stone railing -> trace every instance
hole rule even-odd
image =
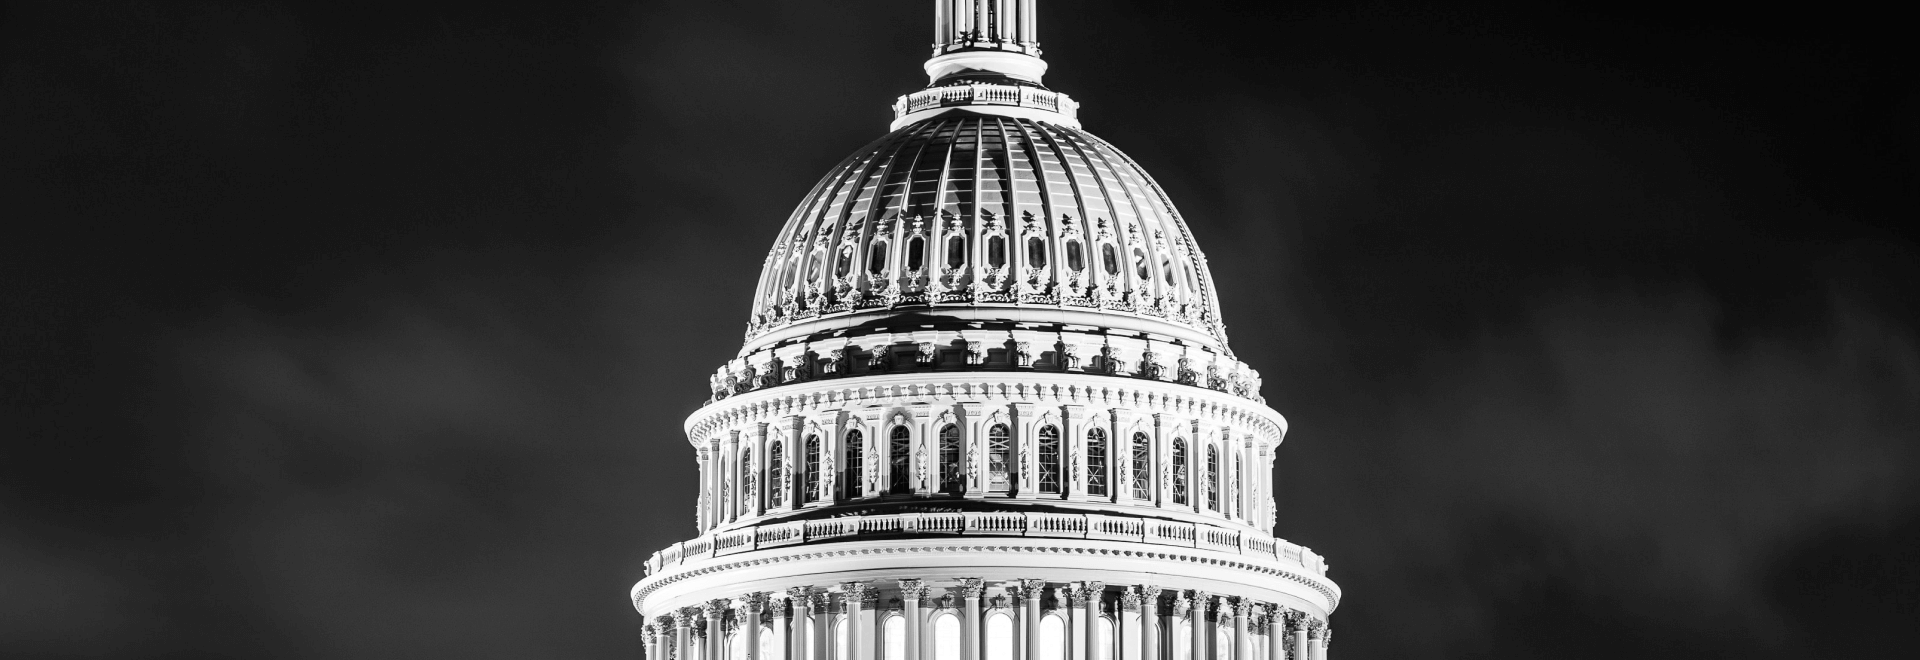
[[[957,512],[868,515],[766,524],[727,531],[676,544],[653,554],[645,565],[650,576],[676,566],[754,550],[880,535],[979,536],[1012,536],[1108,540],[1193,548],[1299,565],[1311,574],[1325,577],[1326,565],[1321,557],[1304,547],[1259,533],[1195,523],[1105,515],[1032,512]]]
[[[930,88],[899,97],[893,105],[896,119],[924,110],[942,107],[972,105],[994,105],[1033,108],[1059,113],[1069,119],[1076,118],[1078,105],[1068,95],[1028,86],[981,83],[972,83]]]

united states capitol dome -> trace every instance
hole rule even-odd
[[[1181,381],[1257,399],[1257,374],[1232,358],[1207,261],[1169,198],[1140,165],[1109,143],[1081,129],[1075,100],[1040,84],[1046,67],[1036,43],[1015,37],[940,46],[925,66],[931,85],[895,101],[892,131],[851,154],[828,172],[797,205],[766,254],[739,358],[713,376],[714,397],[835,373],[850,373],[860,353],[872,366],[906,356],[933,367],[1040,367]]]

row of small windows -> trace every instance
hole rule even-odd
[[[1066,470],[1060,431],[1053,425],[1041,425],[1036,434],[1037,454],[1036,491],[1045,494],[1064,493],[1063,476]],[[965,493],[960,430],[956,424],[943,425],[937,435],[937,491],[950,494]],[[987,429],[987,489],[993,493],[1013,491],[1013,449],[1008,426],[996,423]],[[912,494],[911,434],[905,426],[895,426],[889,436],[887,457],[890,494]],[[1087,495],[1111,496],[1108,478],[1110,449],[1105,428],[1088,429],[1085,470]],[[1132,437],[1124,469],[1129,471],[1133,499],[1150,499],[1152,453],[1150,437],[1137,431]],[[806,436],[800,468],[800,506],[818,501],[822,471],[822,450],[819,435]],[[845,441],[847,479],[841,484],[843,498],[852,499],[864,496],[860,479],[866,464],[864,435],[858,430],[849,431]],[[1174,505],[1189,505],[1188,444],[1184,438],[1174,438],[1171,450],[1171,492]],[[768,505],[774,508],[786,507],[787,487],[783,443],[774,442],[768,446],[767,483],[776,486],[768,491]],[[1217,446],[1206,446],[1201,485],[1208,510],[1222,511],[1221,460]],[[743,447],[740,460],[740,514],[749,514],[756,489],[751,449]],[[1238,494],[1243,475],[1241,464],[1235,462],[1228,500],[1233,508],[1226,512],[1238,518],[1243,515]]]
[[[1003,612],[992,612],[984,618],[983,660],[1012,660],[1017,653],[1013,617]],[[961,623],[955,613],[943,612],[934,616],[922,642],[932,649],[932,660],[960,660]],[[1097,618],[1098,647],[1091,650],[1087,660],[1111,660],[1116,657],[1136,657],[1140,638],[1134,634],[1116,636],[1115,621],[1108,615]],[[1056,614],[1046,614],[1039,621],[1040,660],[1063,660],[1069,653],[1066,619]],[[891,615],[884,620],[881,633],[881,660],[906,660],[905,616]],[[1163,631],[1172,654],[1168,660],[1191,660],[1191,620],[1181,620],[1175,630]],[[844,616],[835,616],[830,625],[834,644],[828,660],[854,658]],[[763,625],[760,629],[758,658],[781,658],[778,640],[771,625]],[[1219,626],[1214,639],[1214,655],[1219,658],[1231,657],[1233,639],[1229,628]],[[747,656],[747,635],[735,631],[728,640],[729,660],[744,660]],[[1121,625],[1125,630],[1138,630],[1139,613],[1123,611]],[[804,659],[814,660],[813,625],[804,625],[808,638]],[[1268,642],[1263,634],[1257,642],[1263,645]],[[1265,657],[1266,653],[1254,653],[1254,657]]]
[[[867,269],[870,276],[879,277],[885,274],[889,260],[889,243],[887,239],[876,239],[868,247]],[[967,264],[967,242],[964,236],[952,236],[946,239],[945,264],[947,268],[960,268]],[[907,240],[906,267],[911,273],[924,269],[926,237],[916,236]],[[998,235],[987,237],[986,265],[996,268],[1005,267],[1007,260],[1006,238]],[[1046,240],[1036,236],[1027,240],[1027,267],[1044,268],[1049,261]],[[785,291],[793,291],[800,280],[805,259],[797,252],[787,265],[778,286]],[[1101,243],[1102,270],[1109,277],[1119,276],[1123,265],[1114,244]],[[1131,265],[1136,281],[1145,282],[1151,279],[1150,262],[1146,251],[1137,247],[1131,250]],[[1068,238],[1065,247],[1068,270],[1077,272],[1086,269],[1081,241]],[[835,263],[834,278],[845,278],[852,271],[855,252],[851,245],[841,248]],[[1163,252],[1159,258],[1163,282],[1169,289],[1177,285],[1172,257]],[[1187,292],[1197,292],[1199,287],[1192,264],[1182,263]],[[824,258],[824,251],[815,251],[811,266],[804,270],[817,278]]]

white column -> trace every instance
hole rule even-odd
[[[1289,614],[1287,618],[1293,652],[1294,660],[1308,660],[1307,650],[1308,646],[1308,634],[1304,613],[1294,612]]]
[[[1079,590],[1082,609],[1077,614],[1082,621],[1083,633],[1080,646],[1084,647],[1084,651],[1080,654],[1085,660],[1098,660],[1098,650],[1100,646],[1098,622],[1105,584],[1101,582],[1095,581],[1086,583],[1084,588]]]
[[[1159,586],[1149,584],[1141,587],[1140,613],[1140,660],[1160,660],[1160,639],[1158,606],[1161,590]]]
[[[959,588],[962,599],[963,615],[961,619],[961,628],[960,653],[961,660],[981,660],[980,648],[981,626],[981,599],[984,586],[981,578],[961,578]]]
[[[682,608],[672,613],[674,625],[674,635],[673,648],[675,660],[693,660],[694,656],[689,653],[692,638],[691,631],[693,621],[696,616],[694,608]]]
[[[1045,581],[1036,579],[1022,579],[1021,584],[1021,591],[1024,598],[1024,618],[1023,622],[1025,646],[1026,651],[1024,660],[1039,660],[1044,657],[1041,651],[1039,631],[1041,590],[1045,588]]]
[[[757,517],[762,515],[766,512],[770,494],[774,485],[767,481],[769,461],[769,423],[756,423],[751,466],[757,485],[751,508],[752,514]]]
[[[1208,624],[1206,614],[1208,609],[1210,596],[1207,592],[1195,591],[1190,603],[1190,620],[1191,644],[1189,660],[1209,660],[1206,650],[1206,641],[1212,632]],[[1189,480],[1190,489],[1189,494],[1190,500],[1193,494],[1191,488],[1193,481]]]
[[[767,594],[763,592],[755,592],[744,595],[746,616],[743,623],[746,649],[746,658],[737,658],[732,660],[774,660],[760,657],[760,636],[762,612],[767,603]]]
[[[1251,655],[1248,631],[1248,619],[1252,603],[1243,597],[1239,597],[1233,604],[1233,615],[1234,637],[1233,660],[1257,660]]]
[[[927,589],[922,581],[917,579],[907,579],[899,582],[903,604],[905,660],[921,660],[921,601]]]
[[[724,647],[724,630],[722,619],[728,607],[729,601],[722,599],[714,599],[709,601],[702,606],[706,621],[705,632],[705,647],[707,660],[725,660],[722,651]]]
[[[1286,644],[1290,641],[1286,634],[1286,620],[1280,615],[1278,606],[1271,606],[1264,612],[1267,646],[1267,660],[1286,660]]]
[[[790,660],[808,660],[807,629],[812,602],[812,588],[808,586],[791,587],[787,591],[789,607],[792,611],[787,639],[787,650]]]

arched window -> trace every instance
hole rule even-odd
[[[944,612],[935,617],[933,628],[933,647],[935,651],[933,660],[960,660],[960,648],[962,643],[959,618],[950,612]]]
[[[825,274],[824,261],[825,263],[825,254],[824,250],[817,250],[813,253],[805,279],[816,280],[822,278]]]
[[[1113,245],[1109,244],[1102,244],[1102,251],[1103,265],[1105,272],[1109,275],[1117,275],[1119,271],[1119,262],[1116,251]]]
[[[1204,480],[1208,509],[1214,511],[1220,511],[1219,494],[1220,489],[1217,482],[1219,474],[1218,466],[1219,462],[1217,449],[1209,444],[1206,449],[1206,458]]]
[[[959,430],[956,425],[948,424],[939,431],[939,475],[942,491],[956,494],[962,492],[963,482],[960,461],[961,456],[960,447]]]
[[[841,615],[834,618],[833,625],[836,653],[834,657],[844,660],[851,660],[853,656],[849,636],[849,626],[845,615]]]
[[[966,264],[966,241],[961,235],[953,235],[947,239],[947,267],[952,268],[958,268]]]
[[[1077,240],[1069,240],[1066,244],[1067,264],[1070,271],[1079,272],[1085,269],[1083,249],[1082,244]]]
[[[1121,612],[1120,658],[1141,658],[1140,647],[1141,637],[1139,633],[1141,629],[1139,612]],[[1254,655],[1258,658],[1268,657],[1264,655]]]
[[[987,257],[989,266],[1000,267],[1005,265],[1006,261],[1006,242],[1003,236],[995,235],[988,238],[987,243]]]
[[[845,438],[846,466],[842,480],[844,484],[843,492],[846,499],[856,499],[863,496],[865,476],[864,467],[864,452],[865,446],[862,433],[856,429],[848,432]]]
[[[1196,294],[1200,291],[1194,274],[1194,270],[1191,263],[1183,264],[1189,292],[1190,291]]]
[[[888,242],[876,240],[870,245],[867,266],[869,273],[878,276],[886,271]]]
[[[1064,631],[1065,626],[1060,616],[1050,614],[1042,617],[1039,625],[1040,656],[1037,660],[1062,660],[1065,655],[1066,636]]]
[[[1131,466],[1132,496],[1137,499],[1145,500],[1151,498],[1151,442],[1146,434],[1136,432],[1133,437],[1131,453]]]
[[[895,426],[891,432],[888,450],[889,472],[889,492],[899,494],[911,493],[913,488],[911,481],[910,444],[910,432],[906,426]]]
[[[1214,656],[1223,660],[1232,658],[1233,653],[1233,643],[1232,628],[1221,626],[1216,628]]]
[[[988,489],[995,492],[1007,492],[1011,486],[1009,476],[1010,470],[1011,446],[1008,428],[1002,424],[995,424],[988,430],[988,440],[987,455],[989,480]]]
[[[743,629],[735,632],[731,637],[728,644],[728,651],[732,660],[745,660],[748,656],[748,646],[747,648],[748,637],[747,632]]]
[[[800,270],[802,263],[802,255],[796,252],[790,261],[782,288],[791,290],[798,281]]]
[[[924,268],[925,256],[925,237],[916,236],[908,240],[907,251],[907,268],[911,271],[919,271]]]
[[[1232,505],[1232,515],[1236,518],[1244,518],[1241,493],[1242,483],[1242,468],[1241,461],[1236,460],[1234,464],[1233,477],[1231,484],[1231,490],[1229,494]]]
[[[820,460],[821,456],[820,439],[816,436],[811,435],[806,438],[804,446],[804,453],[802,458],[803,468],[801,503],[811,503],[817,501],[819,497],[821,470]]]
[[[784,446],[782,442],[776,440],[770,443],[767,473],[768,500],[770,508],[777,508],[784,505],[786,491],[784,469]]]
[[[759,635],[759,651],[754,658],[757,660],[769,660],[779,657],[776,652],[777,641],[774,636],[771,626],[762,626]]]
[[[1093,427],[1088,434],[1086,455],[1087,459],[1086,470],[1087,494],[1097,496],[1109,495],[1107,481],[1108,450],[1106,433],[1103,429]]]
[[[1170,288],[1176,284],[1175,277],[1175,272],[1173,268],[1169,257],[1163,254],[1161,258],[1161,266],[1163,278],[1166,285]]]
[[[852,261],[855,253],[855,249],[853,245],[849,244],[844,246],[840,252],[835,271],[835,277],[845,277],[850,271],[852,267]]]
[[[1035,236],[1027,240],[1028,246],[1027,264],[1031,267],[1044,267],[1047,263],[1047,252],[1045,240],[1040,237]]]
[[[1014,656],[1014,636],[1012,618],[1004,612],[996,612],[988,616],[985,626],[986,633],[985,637],[984,660],[1011,660]]]
[[[883,627],[884,645],[884,660],[906,660],[906,649],[905,620],[903,616],[891,616],[886,619]],[[772,656],[768,656],[765,660],[771,660]]]
[[[1114,660],[1115,637],[1113,621],[1105,617],[1097,617],[1097,645],[1089,656],[1088,660]]]
[[[1136,247],[1132,252],[1132,259],[1138,281],[1143,283],[1147,282],[1150,276],[1148,260],[1144,251]]]
[[[1178,627],[1178,631],[1174,636],[1171,645],[1174,649],[1173,660],[1196,660],[1191,658],[1192,644],[1192,618],[1181,619]]]
[[[1038,452],[1039,456],[1038,477],[1038,490],[1042,493],[1061,493],[1061,471],[1060,462],[1061,458],[1060,435],[1058,429],[1052,425],[1042,426],[1038,433]]]
[[[1182,505],[1188,504],[1187,489],[1187,464],[1188,460],[1186,444],[1182,438],[1175,438],[1172,449],[1172,493],[1174,503]]]
[[[746,516],[752,514],[752,507],[756,497],[755,478],[756,472],[753,465],[751,448],[742,448],[740,460],[740,483],[739,496],[737,502],[737,515]]]

